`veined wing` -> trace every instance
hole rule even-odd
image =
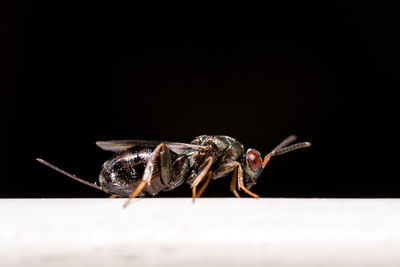
[[[109,151],[117,152],[131,148],[137,146],[145,146],[156,147],[158,144],[163,143],[170,149],[177,154],[181,154],[190,150],[195,151],[206,147],[187,143],[169,142],[158,141],[140,140],[111,140],[109,141],[96,141],[96,145],[100,147],[101,149]]]

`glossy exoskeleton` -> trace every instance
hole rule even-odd
[[[231,180],[230,189],[236,197],[240,197],[237,190],[242,190],[251,196],[258,198],[256,194],[249,190],[257,181],[270,158],[293,150],[310,146],[310,142],[305,142],[289,145],[297,139],[294,135],[288,137],[262,159],[260,153],[254,149],[249,149],[245,152],[243,145],[230,136],[220,136],[202,135],[195,138],[190,144],[184,143],[165,142],[138,140],[127,140],[97,141],[97,145],[104,150],[112,151],[116,153],[112,158],[105,162],[99,176],[99,184],[93,184],[79,178],[41,159],[36,159],[41,163],[73,179],[115,196],[133,198],[147,195],[156,196],[159,192],[172,190],[186,182],[191,186],[193,200],[201,195],[209,183],[211,179],[219,179],[233,173]],[[204,181],[202,186],[197,192],[197,186]]]

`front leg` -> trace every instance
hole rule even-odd
[[[238,184],[238,189],[241,190],[241,189],[251,196],[256,198],[260,197],[258,195],[252,192],[244,186],[243,175],[243,171],[242,167],[240,163],[236,161],[232,161],[234,162],[230,162],[220,165],[218,169],[214,172],[213,179],[218,179],[226,176],[233,171],[233,172],[230,189],[236,197],[240,197],[239,196],[236,190],[236,180]]]
[[[247,193],[249,195],[255,198],[259,198],[259,196],[251,191],[245,187],[243,177],[243,171],[242,167],[239,162],[236,162],[237,172],[238,185],[238,189],[241,190],[241,189]]]
[[[220,165],[218,169],[214,172],[213,179],[217,179],[225,177],[231,173],[232,172],[233,172],[231,180],[230,189],[231,192],[238,198],[240,197],[237,191],[236,190],[236,186],[238,175],[238,170],[237,165],[238,167],[238,162],[234,161],[235,162],[230,162]]]
[[[231,173],[235,168],[237,166],[236,161],[232,161],[234,162],[230,162],[222,164],[217,168],[213,174],[212,179],[216,180],[217,179],[225,177]]]
[[[235,188],[236,188],[237,175],[236,168],[236,162],[229,162],[221,165],[218,168],[214,173],[210,171],[208,176],[205,182],[196,195],[196,198],[200,197],[208,185],[211,179],[218,179],[226,176],[233,171],[234,172],[232,178],[231,186],[231,190],[237,198],[239,196]]]

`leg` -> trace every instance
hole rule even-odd
[[[194,202],[196,195],[196,189],[198,185],[203,179],[208,172],[212,164],[213,160],[214,159],[210,156],[204,161],[200,168],[198,172],[193,179],[193,181],[191,185],[192,189],[192,196],[193,202]]]
[[[131,199],[136,197],[143,189],[146,185],[150,185],[151,181],[152,175],[156,161],[161,149],[166,146],[164,145],[166,144],[160,143],[155,149],[151,155],[146,165],[143,176],[141,181],[135,190],[129,197],[129,199],[125,202],[124,207],[125,207],[129,204]]]
[[[260,197],[256,194],[247,189],[244,185],[243,176],[243,170],[239,162],[235,162],[236,164],[238,175],[237,173],[238,183],[238,189],[241,190],[241,189],[247,193],[249,195],[255,198],[259,198]]]
[[[235,196],[239,198],[240,197],[236,190],[236,186],[237,178],[238,174],[237,169],[238,162],[234,161],[232,162],[225,163],[221,165],[220,165],[218,169],[215,172],[213,176],[213,179],[218,179],[227,176],[230,172],[234,171],[233,172],[231,180],[230,189]]]
[[[210,182],[212,175],[212,171],[209,171],[206,181],[204,183],[197,193],[196,196],[196,198],[199,198],[205,190],[208,185]]]
[[[231,179],[230,190],[237,198],[241,198],[240,197],[236,190],[237,176],[237,168],[234,168],[233,174]]]

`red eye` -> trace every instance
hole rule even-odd
[[[253,151],[252,151],[248,153],[248,160],[250,167],[253,171],[257,171],[261,166],[261,159],[258,153]]]

